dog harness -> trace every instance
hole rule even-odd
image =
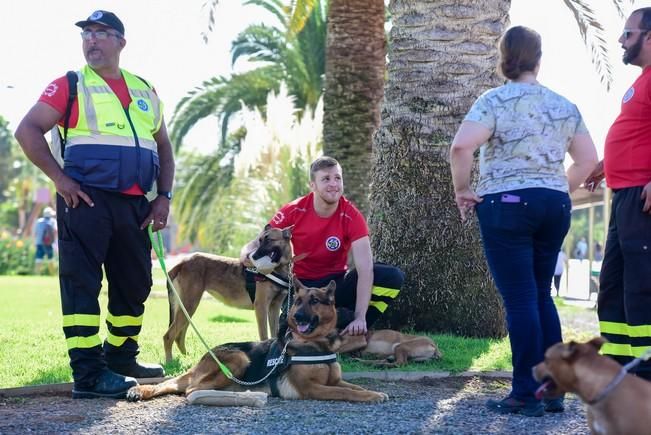
[[[290,286],[287,277],[284,276],[275,272],[268,274],[262,274],[251,268],[244,268],[243,272],[245,276],[245,287],[253,304],[255,302],[256,288],[256,282],[260,281],[269,280],[273,281],[281,287],[289,290]]]
[[[299,353],[288,357],[282,354],[282,348],[278,340],[274,340],[270,348],[266,358],[265,369],[267,373],[275,368],[274,372],[267,380],[269,386],[273,397],[280,397],[280,392],[278,388],[278,379],[284,372],[288,370],[291,365],[302,364],[332,364],[337,362],[337,354],[330,352],[306,351],[299,351]]]

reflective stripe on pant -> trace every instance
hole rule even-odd
[[[374,263],[373,268],[373,283],[369,305],[366,316],[367,327],[369,328],[386,310],[394,301],[398,295],[404,281],[404,273],[396,267],[380,263]],[[356,302],[357,281],[358,275],[354,269],[347,273],[324,278],[319,280],[308,280],[302,281],[305,285],[315,287],[322,287],[327,285],[330,280],[335,280],[337,285],[335,293],[335,303],[337,307],[344,307],[354,311]]]
[[[92,385],[99,371],[106,366],[107,361],[122,361],[135,358],[138,352],[137,338],[140,332],[145,301],[151,288],[151,267],[150,244],[146,231],[140,230],[140,223],[146,218],[150,207],[146,198],[126,195],[84,187],[84,191],[90,196],[94,203],[94,207],[90,207],[82,201],[76,208],[68,208],[61,196],[57,196],[57,215],[59,234],[59,273],[64,330],[74,379],[77,386]],[[103,350],[99,334],[100,308],[98,300],[102,282],[102,265],[106,273],[109,299],[107,318],[109,333]]]
[[[643,203],[640,197],[643,187],[633,187],[616,191],[613,196],[612,209],[600,279],[600,287],[598,301],[598,312],[601,334],[610,341],[602,346],[602,353],[610,356],[624,364],[643,354],[651,343],[651,216],[642,211]],[[651,362],[642,362],[635,371],[640,375],[651,381]]]

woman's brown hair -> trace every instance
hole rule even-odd
[[[541,47],[541,37],[535,30],[522,26],[514,26],[506,31],[499,44],[500,54],[499,72],[508,79],[513,80],[517,79],[523,72],[534,71],[540,60],[542,54]]]

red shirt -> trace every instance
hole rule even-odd
[[[347,258],[352,242],[368,235],[368,227],[362,214],[353,204],[342,196],[339,201],[338,208],[332,216],[326,218],[318,216],[313,207],[314,192],[283,206],[274,216],[268,224],[276,228],[284,228],[294,224],[292,232],[292,241],[294,249],[294,255],[308,254],[305,258],[295,263],[294,270],[299,279],[320,279],[335,274],[345,272],[347,268]]]
[[[609,130],[605,141],[604,156],[604,170],[608,186],[615,189],[647,185],[651,180],[651,67],[647,67],[627,91],[622,99],[621,112]]]
[[[69,94],[69,89],[67,77],[63,76],[56,79],[48,85],[40,97],[38,101],[49,105],[62,114],[58,122],[59,126],[63,126],[65,113]],[[109,79],[103,78],[116,95],[125,110],[130,105],[131,99],[125,80],[122,77],[118,79]],[[78,122],[79,112],[78,98],[75,98],[72,105],[68,128],[74,128]],[[121,193],[132,195],[144,195],[144,193],[138,184],[137,183]]]

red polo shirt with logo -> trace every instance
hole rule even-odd
[[[609,130],[605,141],[604,156],[604,170],[608,186],[614,189],[630,187],[643,186],[651,181],[651,67],[647,67],[627,91],[622,99],[621,112]]]
[[[335,213],[327,218],[321,217],[315,212],[313,204],[314,198],[313,192],[282,207],[274,216],[269,223],[272,227],[283,228],[294,225],[292,232],[292,241],[294,249],[294,255],[307,254],[305,258],[295,263],[294,272],[299,279],[320,279],[335,274],[345,272],[347,268],[347,255],[352,242],[368,235],[368,227],[362,214],[353,204],[342,196],[339,201],[338,207]]]

